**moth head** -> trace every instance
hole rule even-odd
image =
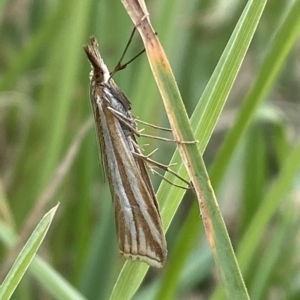
[[[110,73],[102,58],[98,49],[98,44],[97,40],[93,37],[91,37],[91,44],[89,45],[84,46],[84,49],[93,69],[93,70],[90,75],[90,78],[95,80],[98,83],[106,83],[109,81],[110,77]]]
[[[99,68],[95,68],[91,71],[90,75],[90,79],[95,81],[97,83],[101,84],[105,82],[105,78],[103,70]]]

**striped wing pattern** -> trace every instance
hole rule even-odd
[[[93,68],[91,75],[91,85],[90,96],[94,114],[98,137],[107,176],[108,177],[115,211],[115,218],[120,251],[126,258],[143,261],[154,267],[161,267],[165,261],[167,253],[165,237],[163,232],[161,219],[157,202],[144,160],[134,155],[133,152],[139,152],[132,128],[136,128],[136,124],[130,113],[131,104],[124,94],[116,85],[109,75],[108,69],[101,58],[96,40],[92,38],[91,46],[86,46],[85,50]],[[116,112],[119,117],[116,117]]]

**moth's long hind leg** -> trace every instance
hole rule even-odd
[[[149,164],[157,167],[170,173],[174,176],[176,177],[186,184],[187,184],[188,188],[192,188],[191,183],[183,178],[170,168],[171,165],[166,165],[158,162],[154,160],[149,157],[150,156],[154,153],[153,152],[146,156],[138,152],[133,152],[133,153],[135,156],[140,158],[147,162]],[[169,180],[165,179],[166,178],[154,170],[153,169],[151,170],[155,172],[153,173],[157,173],[164,179],[168,182],[172,184]],[[184,187],[180,186],[179,187],[187,189]]]
[[[140,135],[138,136],[145,137],[160,140],[168,142],[173,142],[179,144],[194,144],[199,142],[197,140],[191,141],[178,141],[174,139],[172,139],[156,136],[145,134],[144,134],[140,132]],[[144,121],[138,120],[140,119],[135,118],[135,121],[138,123],[144,124],[145,125],[159,130],[164,131],[172,132],[173,131],[169,128],[158,126]]]

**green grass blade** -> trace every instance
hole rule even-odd
[[[248,124],[253,118],[258,106],[255,101],[262,102],[266,93],[270,90],[271,84],[268,85],[266,90],[259,80],[256,80],[253,86],[254,92],[250,92],[249,95],[255,95],[255,97],[248,96],[243,105],[236,120],[237,120],[228,134],[231,138],[226,138],[225,143],[216,159],[215,160],[211,172],[211,179],[215,188],[219,187],[222,177],[230,159],[231,158],[238,143],[241,139],[244,133],[243,128],[247,128]],[[284,23],[280,24],[278,32],[279,37],[275,37],[276,42],[271,45],[269,52],[271,56],[267,56],[260,72],[260,74],[264,74],[264,76],[260,75],[259,78],[265,82],[274,82],[287,56],[290,52],[292,46],[295,41],[298,28],[298,19],[300,18],[295,16],[297,10],[299,10],[299,4],[292,9],[293,13],[288,15]],[[200,122],[198,128],[197,126],[196,136],[199,141],[201,149],[205,147],[206,144],[201,145],[206,129],[205,130],[205,125]],[[201,107],[198,104],[191,121],[193,127],[198,125],[196,122],[202,115]],[[195,215],[194,212],[198,210],[196,203],[190,213]],[[286,33],[288,28],[292,33],[291,35]],[[197,224],[197,216],[194,219],[194,224]],[[167,289],[172,287],[163,286],[162,289]],[[178,243],[184,243],[184,240],[178,240]],[[279,60],[275,59],[276,54],[280,58]],[[247,113],[251,116],[249,121]],[[189,228],[192,233],[194,228]],[[223,69],[225,75],[226,69]],[[205,116],[210,114],[204,113]],[[219,71],[223,71],[221,67]],[[215,108],[211,105],[211,109]],[[227,160],[227,164],[223,162]],[[177,286],[175,282],[173,286]],[[277,47],[274,49],[274,44]],[[287,44],[290,47],[286,48]],[[274,74],[274,68],[276,72]]]
[[[217,68],[212,78],[211,84],[207,89],[203,96],[209,101],[204,106],[205,101],[201,99],[198,112],[201,110],[201,115],[205,116],[204,120],[201,117],[199,123],[199,116],[194,114],[193,118],[197,119],[198,129],[202,131],[204,127],[206,131],[201,136],[199,144],[200,144],[200,149],[203,150],[209,138],[224,104],[233,82],[250,42],[258,22],[260,16],[263,10],[264,4],[260,1],[254,1],[252,5],[248,5],[228,45],[227,50],[220,60],[219,69]],[[162,198],[166,201],[161,202],[161,211],[164,222],[168,226],[175,212],[174,207],[180,203],[183,192],[179,191],[174,202],[174,197],[172,197],[172,201],[167,202],[168,197]],[[120,285],[120,278],[125,278],[122,280],[126,280],[124,275],[129,276],[125,271],[120,274],[119,280],[114,288],[116,292],[118,282]],[[142,280],[140,272],[136,275],[137,288]],[[183,140],[190,140],[189,136],[184,136]],[[179,105],[176,104],[170,105],[178,109]],[[131,291],[132,292],[133,281],[131,279]],[[218,105],[211,100],[219,101]],[[180,128],[185,128],[185,125],[181,124]],[[228,60],[228,55],[227,51],[231,54]],[[201,126],[203,121],[205,122],[205,126]],[[158,195],[158,196],[162,193],[160,189]],[[220,75],[220,71],[222,71],[223,76]],[[225,64],[226,69],[224,72],[224,65]],[[170,192],[170,187],[168,187],[168,192]],[[127,297],[130,298],[130,292]],[[245,39],[240,38],[244,36]],[[205,112],[203,114],[203,107]],[[215,86],[216,82],[219,83]],[[216,89],[217,86],[220,90]],[[182,174],[180,169],[179,173]]]
[[[198,223],[200,222],[199,217],[199,210],[193,210],[193,214],[190,214],[186,220],[185,219],[185,224],[181,230],[178,235],[178,241],[181,241],[181,243],[176,243],[172,254],[169,258],[168,264],[161,281],[160,284],[157,295],[156,294],[155,299],[174,299],[174,295],[178,286],[178,282],[182,273],[183,268],[186,262],[187,258],[190,254],[196,241],[194,237],[199,233],[200,224],[196,224],[198,225],[193,227],[195,219],[198,219]],[[191,227],[195,231],[191,233]]]
[[[80,294],[77,290],[58,273],[46,262],[41,258],[37,254],[33,259],[29,268],[30,273],[32,273],[36,280],[42,283],[44,288],[56,299],[63,300],[86,300],[86,298]],[[0,221],[0,239],[5,245],[9,247],[13,247],[17,239],[16,233],[10,228],[5,224]]]
[[[230,159],[254,115],[259,105],[267,94],[279,73],[287,56],[290,52],[298,36],[300,28],[300,17],[298,13],[300,6],[300,1],[298,0],[290,8],[286,16],[280,25],[261,68],[251,90],[248,94],[240,110],[233,127],[228,134],[219,153],[216,158],[211,171],[211,179],[215,187],[220,185],[221,178],[224,173]],[[241,254],[237,255],[243,275],[245,270],[249,265],[250,259],[254,253],[250,252],[255,250],[259,242],[258,238],[262,235],[257,236],[248,225],[248,232],[243,239],[240,248]],[[263,223],[258,223],[263,227],[256,226],[256,230],[263,232],[266,225],[271,216],[270,213],[274,213],[276,204],[280,199],[277,194],[274,199],[270,199],[266,200],[272,208],[271,211],[265,212],[260,214],[267,213],[262,219]],[[222,299],[220,288],[215,293],[213,299]],[[295,176],[294,172],[285,180],[292,180],[291,176]],[[250,248],[246,249],[245,246],[247,243]],[[252,238],[247,235],[253,234]],[[255,217],[256,220],[261,217]],[[254,226],[252,221],[252,226]]]
[[[5,300],[10,299],[10,298],[15,290],[34,257],[42,242],[48,230],[57,209],[58,204],[48,212],[44,216],[32,233],[25,245],[21,251],[9,272],[0,287],[0,299]]]

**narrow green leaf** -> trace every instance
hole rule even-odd
[[[54,216],[59,204],[58,204],[47,213],[46,213],[33,232],[25,245],[16,260],[0,287],[0,299],[5,300],[9,299],[18,285],[23,276],[25,272],[29,266],[44,238],[46,234]]]
[[[62,300],[86,300],[86,298],[80,294],[77,290],[58,273],[46,262],[36,254],[31,264],[29,267],[29,271],[33,274],[37,281],[42,282],[43,286],[55,299]],[[11,247],[15,244],[17,237],[15,232],[0,220],[0,239],[6,246]]]

